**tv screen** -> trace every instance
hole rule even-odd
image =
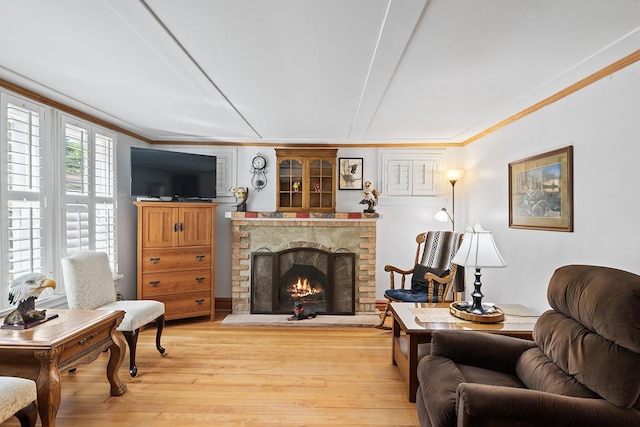
[[[176,152],[135,147],[131,147],[131,195],[139,197],[162,198],[171,198],[175,200],[208,199],[216,197],[216,156]]]

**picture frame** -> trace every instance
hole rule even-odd
[[[340,190],[363,190],[363,158],[339,158],[338,165],[339,187]]]
[[[508,167],[509,183],[509,228],[573,232],[573,146],[568,146],[510,163]]]

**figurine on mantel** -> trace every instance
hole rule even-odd
[[[237,204],[233,206],[235,206],[237,212],[246,212],[247,207],[248,191],[248,187],[235,187],[230,190],[239,201],[237,200]]]
[[[375,213],[375,207],[377,204],[378,193],[371,182],[372,181],[365,181],[365,188],[363,194],[363,198],[360,202],[360,204],[365,204],[369,207],[362,212],[366,213]]]

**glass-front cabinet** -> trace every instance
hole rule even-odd
[[[336,149],[276,149],[277,167],[277,198],[276,203],[278,211],[291,212],[307,211],[312,212],[335,212],[336,168]]]

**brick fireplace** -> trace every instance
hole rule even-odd
[[[232,232],[232,308],[233,314],[249,313],[251,308],[251,259],[253,253],[286,251],[295,248],[312,248],[330,253],[349,252],[355,254],[355,289],[354,296],[355,314],[375,314],[376,228],[378,214],[352,213],[317,213],[245,212],[231,212]]]

